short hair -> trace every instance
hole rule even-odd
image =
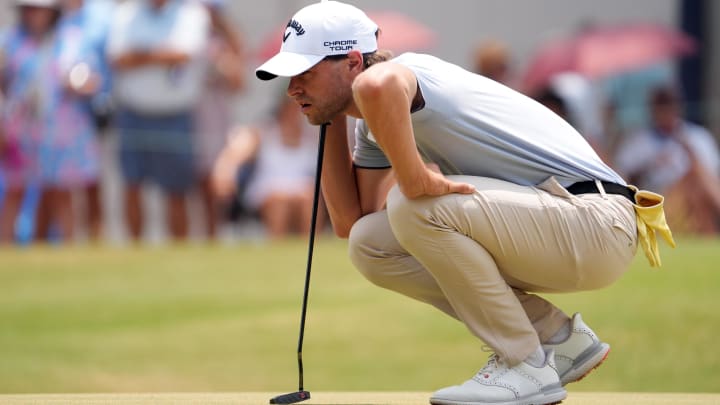
[[[362,54],[363,58],[363,68],[364,70],[378,63],[384,62],[389,60],[393,58],[392,52],[388,50],[378,50]],[[341,54],[339,55],[327,55],[324,59],[332,61],[338,61],[347,58],[347,54]],[[378,30],[374,33],[377,39],[382,32],[378,27]]]
[[[562,113],[566,115],[568,112],[567,104],[563,98],[553,89],[548,86],[535,96],[536,101],[537,101],[544,105],[553,105],[557,106]]]
[[[363,60],[363,68],[364,70],[376,64],[390,60],[393,56],[392,52],[385,50],[378,50],[376,51],[362,54]],[[349,56],[346,54],[342,54],[340,55],[329,55],[324,58],[324,60],[337,61],[342,60],[347,58]]]
[[[650,92],[649,103],[653,106],[664,106],[679,105],[681,102],[681,98],[678,90],[670,86],[659,86],[654,89]]]
[[[505,44],[496,40],[488,40],[477,47],[475,51],[475,69],[477,73],[487,76],[493,76],[499,72],[508,68],[509,58],[509,52]]]

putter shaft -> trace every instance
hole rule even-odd
[[[302,349],[304,340],[304,333],[308,302],[314,244],[315,237],[320,193],[321,176],[324,153],[324,147],[327,124],[322,124],[320,129],[319,146],[317,161],[314,194],[312,210],[307,263],[302,306],[297,351],[298,371],[299,385],[298,392],[290,393],[275,397],[270,400],[270,404],[290,404],[306,400],[310,398],[310,393],[304,390]]]

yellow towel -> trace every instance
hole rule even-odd
[[[634,206],[637,220],[638,238],[641,245],[649,262],[652,267],[657,267],[661,266],[661,260],[656,235],[657,231],[669,245],[674,248],[676,245],[673,239],[671,231],[666,221],[665,215],[663,207],[664,203],[664,196],[655,193],[643,190],[639,190],[633,186],[628,186],[636,192]]]

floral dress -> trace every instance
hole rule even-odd
[[[3,54],[1,59],[0,75],[4,98],[0,123],[5,139],[6,146],[0,159],[0,173],[8,187],[18,187],[31,183],[46,187],[67,188],[84,185],[97,180],[99,172],[99,151],[92,117],[87,98],[80,96],[69,90],[66,83],[70,69],[82,62],[92,67],[96,62],[93,56],[84,51],[82,29],[78,24],[60,24],[55,31],[41,40],[32,37],[19,27],[14,28],[1,38]]]

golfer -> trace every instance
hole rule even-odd
[[[610,349],[576,313],[572,318],[534,292],[566,292],[597,289],[610,285],[626,271],[640,242],[652,264],[659,265],[655,231],[673,244],[662,210],[662,196],[628,187],[622,178],[606,165],[571,126],[535,101],[503,85],[429,55],[406,53],[391,59],[377,48],[378,26],[356,7],[333,1],[326,1],[303,8],[288,22],[280,52],[257,69],[256,76],[264,81],[280,76],[290,77],[287,92],[313,125],[328,124],[322,185],[335,233],[349,239],[351,261],[371,282],[432,305],[463,323],[471,333],[488,345],[495,353],[475,376],[458,386],[441,389],[431,396],[431,404],[542,404],[559,402],[567,396],[563,385],[578,380],[604,360]],[[357,118],[354,150],[350,152],[346,132],[346,117]]]

